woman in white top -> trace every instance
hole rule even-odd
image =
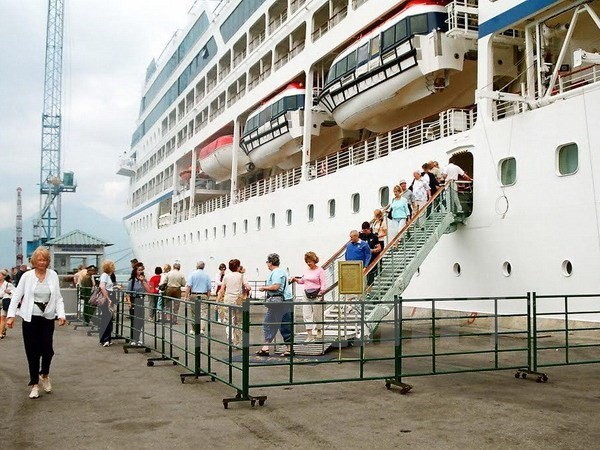
[[[60,289],[58,276],[55,271],[48,269],[50,262],[50,253],[45,247],[38,247],[30,258],[34,269],[24,273],[20,279],[17,288],[14,290],[7,315],[7,326],[11,329],[14,325],[15,317],[19,303],[21,304],[18,314],[23,320],[23,326],[22,330],[26,354],[29,366],[30,380],[29,384],[32,388],[28,398],[34,399],[39,397],[39,387],[40,381],[45,392],[50,393],[52,389],[49,377],[50,366],[54,353],[53,348],[54,318],[58,317],[59,326],[66,324],[64,305]]]
[[[115,265],[113,261],[109,260],[105,260],[102,265],[102,274],[100,278],[100,283],[99,287],[102,292],[105,301],[99,308],[101,316],[99,331],[100,340],[100,344],[108,348],[111,344],[111,339],[113,328],[113,319],[112,315],[113,305],[116,305],[114,290],[114,284],[111,277],[115,270]]]
[[[6,336],[6,317],[9,306],[12,293],[15,288],[13,284],[10,281],[10,277],[6,269],[2,269],[0,272],[0,300],[2,301],[2,305],[0,311],[0,339],[4,339]]]
[[[229,261],[229,272],[224,275],[221,286],[223,293],[223,302],[227,305],[240,305],[249,287],[244,281],[243,274],[239,271],[241,263],[238,259],[233,259]],[[240,316],[238,308],[223,307],[224,311],[223,318],[227,325],[226,332],[227,337],[235,347],[241,344],[241,329],[238,328],[241,326]],[[234,325],[233,332],[229,331]]]

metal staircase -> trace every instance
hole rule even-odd
[[[295,352],[308,354],[323,353],[332,345],[340,345],[345,341],[356,338],[368,339],[372,337],[381,321],[391,310],[391,305],[384,303],[392,301],[395,295],[400,295],[407,287],[411,279],[443,234],[455,231],[458,223],[462,223],[471,210],[470,203],[472,196],[470,183],[460,183],[469,187],[466,192],[457,193],[457,185],[453,182],[438,191],[422,209],[418,211],[399,233],[388,243],[383,251],[364,270],[365,277],[371,270],[377,273],[363,296],[340,296],[338,289],[338,261],[343,260],[345,253],[345,245],[323,265],[327,275],[328,288],[323,301],[332,303],[324,312],[324,343],[312,343],[304,348],[298,348]],[[341,301],[353,302],[345,305],[334,304]],[[302,336],[298,335],[297,341],[302,343]]]

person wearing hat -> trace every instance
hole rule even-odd
[[[280,260],[279,255],[275,253],[268,254],[266,263],[269,270],[270,274],[265,286],[260,287],[259,290],[266,293],[267,297],[282,297],[282,302],[266,302],[267,310],[263,321],[264,341],[265,342],[262,348],[255,353],[259,356],[269,356],[269,349],[276,336],[278,328],[286,344],[286,351],[279,356],[289,356],[291,352],[292,324],[292,307],[285,303],[294,300],[286,272],[280,268]]]

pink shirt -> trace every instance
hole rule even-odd
[[[304,273],[302,278],[297,281],[300,284],[304,284],[304,290],[320,289],[322,291],[326,289],[325,272],[323,268],[317,266],[316,269],[312,270],[307,268]]]

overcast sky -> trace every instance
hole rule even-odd
[[[63,209],[75,208],[83,202],[106,215],[120,220],[127,211],[126,202],[128,178],[116,175],[119,155],[128,147],[135,127],[146,67],[153,57],[157,57],[178,28],[184,28],[192,17],[187,14],[194,0],[66,0],[63,75],[62,170],[73,170],[78,185],[77,194],[63,194]],[[2,58],[0,65],[0,179],[0,229],[15,226],[16,188],[22,186],[24,217],[34,214],[39,210],[39,182],[47,6],[47,0],[0,0],[0,46]]]

